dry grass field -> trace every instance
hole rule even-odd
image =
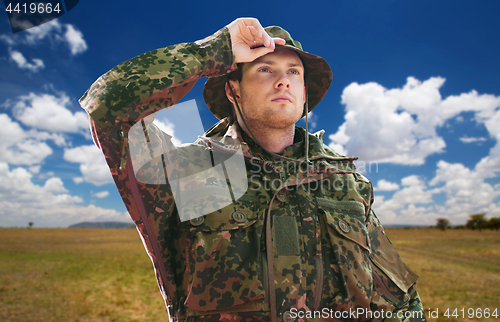
[[[163,302],[158,289],[151,263],[135,229],[0,229],[0,321],[24,322],[107,321],[168,321]]]
[[[500,232],[489,230],[478,231],[449,229],[445,231],[434,229],[386,229],[387,234],[404,260],[420,277],[418,281],[418,289],[427,315],[429,309],[434,312],[438,309],[439,319],[427,318],[431,321],[500,321]],[[470,319],[467,312],[470,308],[476,311],[483,311],[487,308],[491,310],[497,309],[498,318],[478,318],[475,312]],[[452,313],[456,308],[460,318],[445,318],[444,314],[449,307]],[[465,319],[460,310],[465,308]]]
[[[167,316],[155,279],[152,266],[135,229],[5,229],[0,229],[0,321],[39,322],[83,321],[168,321]],[[500,309],[500,232],[491,231],[448,230],[443,232],[435,229],[387,229],[387,233],[405,261],[420,277],[418,287],[426,311],[439,309],[439,318],[428,321],[494,321],[499,319],[467,318],[467,309]],[[443,315],[447,308],[458,309],[465,308],[466,318],[445,319]]]

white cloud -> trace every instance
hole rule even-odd
[[[111,209],[105,209],[91,205],[87,206],[82,206],[83,200],[81,197],[68,194],[61,179],[54,177],[49,179],[42,185],[37,185],[32,182],[32,174],[22,168],[14,168],[11,171],[6,163],[0,162],[0,223],[4,226],[26,226],[28,222],[33,221],[37,227],[62,227],[82,221],[130,221],[128,214],[119,212]]]
[[[419,177],[414,175],[406,177],[401,180],[402,189],[395,192],[392,198],[387,200],[383,196],[375,197],[374,210],[384,225],[398,224],[413,225],[435,225],[437,218],[444,217],[448,218],[453,225],[464,225],[472,213],[486,213],[490,216],[500,216],[500,202],[497,201],[500,196],[500,184],[496,186],[487,183],[482,173],[476,170],[471,170],[459,163],[448,163],[440,160],[437,165],[436,176],[427,184]],[[433,195],[443,194],[447,197],[444,205],[436,204],[433,199]]]
[[[328,145],[329,147],[329,148],[338,153],[342,155],[348,156],[347,155],[347,151],[343,145],[342,144],[334,143],[333,141]]]
[[[57,96],[46,94],[42,94],[38,95],[34,93],[27,95],[21,96],[7,104],[13,107],[13,116],[24,124],[39,129],[54,132],[80,133],[89,137],[89,126],[88,115],[82,111],[72,113],[68,108],[72,105],[69,98],[64,92]]]
[[[340,127],[336,134],[332,134],[328,137],[331,141],[329,145],[328,146],[334,151],[342,155],[347,155],[347,151],[345,147],[345,146],[350,139],[350,137],[346,135],[345,131],[346,129],[346,123],[345,123],[340,126]]]
[[[75,183],[88,182],[98,186],[113,182],[113,180],[103,154],[94,144],[69,149],[65,149],[63,158],[67,161],[76,163],[80,163],[80,170],[83,176],[74,179]]]
[[[40,172],[41,166],[39,165],[35,165],[37,166],[32,166],[28,168],[28,171],[33,174],[38,174]]]
[[[44,68],[45,67],[43,61],[40,59],[32,59],[33,62],[31,63],[27,61],[23,54],[18,51],[14,50],[10,51],[10,56],[13,61],[17,64],[19,68],[24,69],[26,69],[32,72],[36,72]]]
[[[25,31],[26,32],[25,37],[23,41],[31,45],[35,45],[39,43],[46,38],[49,39],[56,35],[58,35],[62,32],[63,26],[58,20],[54,20],[35,27],[30,28]]]
[[[492,177],[498,172],[500,172],[500,109],[496,109],[495,111],[491,111],[487,110],[478,113],[477,118],[479,122],[483,122],[487,129],[491,137],[496,138],[496,143],[494,147],[490,149],[489,155],[483,158],[475,167],[475,171],[485,178]]]
[[[392,191],[397,190],[399,189],[399,185],[396,183],[391,182],[384,180],[386,179],[382,179],[378,181],[377,186],[373,189],[376,191]]]
[[[311,133],[315,131],[317,127],[318,118],[320,118],[312,111],[310,111],[307,116],[308,118],[308,129]],[[306,124],[305,122],[306,120],[305,116],[299,120],[302,124],[299,125],[305,128]]]
[[[15,168],[11,171],[6,163],[0,162],[0,194],[2,203],[18,204],[21,203],[25,205],[18,208],[33,207],[49,208],[53,205],[62,205],[66,206],[70,204],[81,203],[82,199],[79,197],[63,194],[68,191],[65,189],[61,180],[54,177],[47,180],[43,186],[36,185],[31,182],[32,174],[22,167]],[[12,212],[17,214],[17,211]]]
[[[83,53],[88,47],[81,31],[79,31],[73,24],[62,24],[56,19],[38,26],[30,28],[19,34],[6,34],[0,35],[0,40],[10,46],[23,45],[34,46],[38,46],[44,42],[48,42],[53,46],[58,43],[62,43],[67,46],[72,56]]]
[[[398,191],[394,194],[393,199],[394,199],[403,204],[427,204],[433,202],[432,194],[438,192],[436,191],[428,190],[426,184],[420,177],[415,175],[411,175],[402,179],[401,184],[404,188]]]
[[[171,136],[172,136],[171,140],[173,144],[177,145],[177,146],[182,144],[181,140],[175,136],[175,124],[171,122],[168,119],[164,118],[161,122],[159,119],[154,119],[153,123],[162,131],[167,134]]]
[[[0,137],[2,138],[0,141],[0,161],[6,162],[17,165],[34,165],[40,163],[49,155],[54,151],[44,142],[38,138],[39,133],[35,131],[24,131],[18,123],[14,121],[6,114],[0,114]]]
[[[329,136],[331,142],[329,146],[348,155],[359,156],[361,160],[409,165],[422,165],[429,155],[443,152],[446,145],[444,141],[437,133],[437,129],[454,117],[458,121],[463,121],[462,112],[474,112],[473,120],[485,126],[491,138],[496,140],[495,146],[476,165],[474,169],[470,169],[459,163],[438,162],[435,177],[427,184],[422,178],[415,176],[404,177],[392,198],[386,200],[383,196],[376,197],[374,208],[384,224],[403,224],[434,225],[437,218],[446,216],[454,224],[465,224],[470,214],[484,212],[491,216],[500,215],[499,191],[500,185],[492,186],[485,179],[496,177],[500,171],[500,97],[487,94],[480,94],[476,91],[442,98],[439,91],[445,80],[439,77],[431,78],[423,82],[409,76],[403,88],[387,89],[376,83],[359,84],[353,83],[346,87],[342,95],[342,102],[346,108],[345,121],[336,133]],[[396,184],[381,179],[375,189],[382,191],[396,188]],[[464,143],[483,142],[489,138],[464,136],[459,139]],[[432,197],[437,194],[443,195],[447,198],[443,205],[436,204]]]
[[[487,141],[487,139],[483,137],[469,137],[466,136],[459,138],[459,140],[466,144],[469,143],[482,142]]]
[[[48,179],[45,183],[43,188],[44,188],[46,192],[55,193],[65,193],[69,191],[64,188],[64,185],[61,179],[56,177],[53,177]]]
[[[500,203],[496,201],[500,195],[499,185],[493,186],[484,180],[492,176],[492,171],[484,171],[484,160],[492,158],[486,157],[477,164],[473,171],[459,163],[450,163],[443,161],[439,161],[437,167],[436,176],[431,180],[430,184],[436,186],[441,184],[441,191],[446,194],[446,202],[442,212],[451,218],[458,224],[465,224],[470,214],[477,213],[486,213],[490,216],[496,216],[500,215]]]
[[[107,191],[102,191],[100,192],[92,193],[93,196],[97,198],[105,198],[111,194]]]
[[[435,210],[435,206],[433,200],[433,195],[442,192],[438,188],[430,189],[423,179],[416,175],[412,175],[402,178],[401,183],[402,189],[396,191],[391,199],[386,200],[383,196],[375,197],[375,202],[373,208],[380,219],[383,225],[403,224],[406,225],[434,225],[437,217],[439,217]]]
[[[88,48],[82,33],[74,25],[68,24],[62,24],[56,19],[40,25],[26,30],[18,34],[6,34],[0,35],[0,41],[2,41],[10,47],[22,45],[36,47],[48,42],[55,50],[57,44],[62,44],[68,47],[70,54],[74,56],[86,51]],[[15,50],[9,49],[11,60],[16,63],[19,68],[28,70],[32,72],[36,72],[45,67],[43,60],[34,57],[30,63],[19,50]]]
[[[8,46],[12,46],[16,44],[16,42],[13,37],[6,34],[2,34],[4,35],[0,35],[0,40],[7,44]]]
[[[68,24],[67,26],[66,24],[67,30],[65,34],[64,33],[64,38],[65,38],[70,48],[72,55],[75,55],[85,51],[87,49],[87,45],[84,39],[83,38],[83,34],[79,31],[75,29],[72,25]]]
[[[500,105],[500,97],[485,94],[480,95],[475,91],[454,96],[450,96],[443,100],[439,91],[445,80],[444,78],[434,77],[422,82],[410,76],[403,88],[387,89],[376,83],[359,84],[353,83],[345,88],[342,95],[342,102],[346,107],[345,121],[336,133],[329,136],[331,148],[345,150],[345,154],[358,156],[362,160],[411,165],[421,165],[429,155],[443,152],[446,145],[443,139],[437,135],[436,129],[444,124],[447,120],[457,116],[462,112],[467,111],[476,112],[476,120],[486,123],[493,115],[499,114],[495,111]]]
[[[410,205],[415,205],[422,204],[427,205],[433,202],[432,195],[439,192],[439,190],[429,190],[423,180],[417,176],[414,175],[403,178],[401,181],[402,189],[395,192],[392,198],[388,200],[384,198],[375,198],[374,209],[384,224],[391,224],[398,223],[398,213],[406,208]],[[412,219],[404,217],[405,222]]]
[[[83,177],[74,177],[73,180],[76,184],[80,184],[80,183],[84,182],[84,181]]]
[[[51,140],[59,147],[63,147],[68,145],[68,143],[64,135],[60,133],[51,133],[40,131],[35,130],[37,129],[32,129],[28,131],[28,132],[39,140],[45,141],[47,140]],[[91,135],[85,135],[86,137]]]
[[[401,214],[398,221],[395,223],[407,225],[424,226],[432,226],[436,225],[437,218],[447,217],[442,215],[436,210],[434,204],[427,207],[423,207],[415,206],[415,204],[409,204],[407,207],[401,210]],[[461,221],[455,222],[452,220],[449,221],[453,224],[461,224]]]
[[[446,204],[450,210],[456,213],[466,212],[470,213],[488,208],[489,205],[493,203],[496,197],[500,196],[500,192],[492,186],[484,181],[485,178],[479,173],[464,166],[464,165],[457,163],[452,164],[444,161],[439,161],[437,167],[436,175],[429,184],[436,185],[440,183],[444,183],[442,190],[446,193],[447,197]]]

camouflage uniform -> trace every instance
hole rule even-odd
[[[181,222],[168,184],[144,184],[135,178],[128,146],[128,133],[133,124],[150,114],[176,104],[192,87],[200,77],[212,77],[228,73],[237,68],[232,54],[229,32],[224,28],[212,36],[198,42],[175,45],[145,53],[115,67],[96,81],[79,101],[90,116],[91,128],[95,142],[105,155],[116,185],[136,225],[154,265],[157,280],[171,319],[175,321],[269,321],[273,320],[302,321],[381,321],[380,312],[393,312],[393,318],[385,321],[425,321],[425,317],[414,319],[396,318],[396,312],[424,312],[416,288],[416,275],[405,265],[388,239],[372,208],[373,196],[371,183],[356,171],[351,159],[332,152],[322,141],[323,132],[309,134],[297,126],[294,144],[286,148],[282,155],[304,160],[304,137],[309,135],[309,155],[315,166],[310,168],[278,162],[241,131],[236,123],[224,118],[195,143],[180,150],[179,167],[193,170],[210,160],[197,159],[198,151],[215,148],[217,138],[228,144],[236,140],[241,143],[245,159],[249,188],[245,195],[229,206],[195,220]],[[353,310],[370,310],[372,314],[353,315]],[[149,126],[150,133],[166,140],[154,127]],[[205,184],[202,177],[196,184]]]

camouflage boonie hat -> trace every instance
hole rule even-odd
[[[276,48],[283,47],[292,49],[300,56],[305,68],[305,81],[308,91],[307,95],[308,99],[309,112],[320,102],[327,92],[332,80],[333,76],[332,72],[328,64],[323,58],[306,52],[302,50],[302,46],[300,42],[293,40],[288,32],[282,28],[277,26],[265,27],[265,31],[272,37],[279,37],[286,41],[285,45],[276,45]],[[219,119],[232,116],[232,105],[226,96],[225,89],[225,84],[231,75],[230,73],[222,76],[209,78],[204,86],[203,95],[205,102],[212,113]]]

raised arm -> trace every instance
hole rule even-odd
[[[251,18],[239,18],[213,35],[193,43],[183,43],[147,52],[120,64],[103,75],[90,87],[80,100],[80,104],[89,114],[97,125],[103,130],[122,122],[133,124],[140,118],[177,103],[192,87],[199,77],[210,77],[222,75],[233,70],[236,63],[251,61],[274,50],[276,44],[284,44],[284,40],[279,38],[271,38],[264,30],[257,19]]]

